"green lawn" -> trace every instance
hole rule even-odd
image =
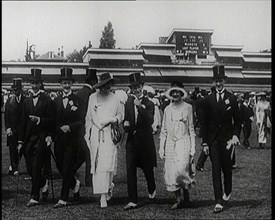
[[[171,211],[169,207],[173,204],[175,199],[173,194],[166,191],[162,173],[163,165],[163,161],[158,158],[158,166],[155,172],[157,187],[157,199],[155,204],[148,204],[147,199],[148,195],[146,182],[143,174],[139,169],[138,176],[138,191],[140,208],[129,211],[124,211],[123,206],[127,204],[127,190],[125,152],[125,146],[118,150],[118,172],[114,179],[115,186],[113,198],[109,201],[107,209],[101,209],[99,203],[99,195],[93,195],[92,187],[81,187],[81,199],[77,204],[70,199],[71,205],[62,209],[53,209],[53,205],[57,202],[61,187],[61,179],[52,160],[54,176],[54,187],[55,199],[53,202],[51,191],[48,200],[35,207],[27,208],[26,205],[30,198],[30,189],[31,185],[30,180],[23,179],[27,176],[24,159],[21,160],[20,167],[21,174],[18,179],[15,177],[7,175],[9,160],[8,148],[6,146],[6,139],[2,122],[2,219],[271,219],[271,141],[268,137],[268,149],[257,149],[256,132],[254,127],[250,138],[252,146],[252,150],[247,150],[240,146],[237,147],[236,156],[239,168],[233,171],[233,192],[230,201],[223,212],[218,214],[213,214],[214,202],[214,196],[212,184],[211,169],[209,158],[205,164],[206,172],[200,172],[196,174],[196,187],[190,191],[191,207],[189,208]],[[197,137],[197,143],[195,159],[197,159],[201,149],[200,144],[201,140]],[[78,173],[81,183],[84,183],[84,166],[82,166]],[[155,137],[157,149],[158,149],[158,133]],[[17,181],[19,190],[17,195]]]

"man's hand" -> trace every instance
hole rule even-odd
[[[69,125],[63,125],[63,126],[59,128],[65,133],[69,132],[70,130],[70,129]]]
[[[36,116],[32,115],[29,115],[30,120],[35,123],[38,124],[40,120],[40,118]]]
[[[12,136],[13,134],[12,130],[10,129],[12,128],[9,128],[6,130],[7,136]]]
[[[232,140],[231,138],[228,142],[227,140],[227,144],[226,149],[228,150],[232,147],[230,146],[240,145],[240,143],[238,137],[235,135],[233,135]]]
[[[204,155],[209,155],[209,147],[210,146],[207,145],[203,146],[203,152],[206,154]]]
[[[164,153],[165,154],[164,152],[164,148],[160,147],[159,151],[159,155],[161,159],[164,159],[165,157]]]
[[[137,99],[136,100],[135,98],[134,103],[138,108],[141,104],[141,100]]]
[[[22,143],[19,143],[17,147],[18,152],[19,154],[22,147]]]
[[[49,136],[47,136],[45,140],[45,141],[47,145],[47,146],[51,146],[52,140],[53,139]]]

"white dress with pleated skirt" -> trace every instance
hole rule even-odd
[[[112,93],[109,94],[107,99],[103,102],[99,103],[97,97],[98,91],[90,96],[88,108],[86,116],[86,122],[85,126],[90,135],[89,136],[90,141],[88,145],[90,150],[91,162],[91,174],[93,174],[93,186],[94,194],[100,194],[107,193],[111,186],[114,174],[116,176],[117,164],[117,146],[113,142],[111,138],[111,125],[105,126],[106,122],[110,120],[115,117],[118,121],[120,123],[123,119],[124,112],[123,111],[122,106],[116,95]]]
[[[195,135],[193,123],[193,117],[192,106],[187,103],[183,102],[178,105],[173,106],[172,102],[165,110],[162,123],[162,127],[160,136],[160,140],[165,143],[165,154],[164,173],[164,177],[166,185],[167,191],[175,191],[181,188],[188,189],[194,186],[195,181],[194,176],[191,176],[189,171],[190,169],[190,153],[195,154]]]

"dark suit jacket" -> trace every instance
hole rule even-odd
[[[4,117],[5,127],[6,129],[11,128],[13,135],[7,137],[7,146],[10,146],[10,141],[14,141],[12,140],[10,139],[16,138],[13,140],[17,142],[18,140],[18,132],[19,126],[21,122],[21,117],[22,113],[23,103],[26,98],[22,93],[21,98],[19,103],[18,103],[15,95],[9,97],[6,103],[6,109],[5,107]]]
[[[74,143],[76,142],[79,135],[79,130],[81,127],[81,117],[79,109],[79,99],[75,94],[71,94],[69,97],[68,103],[65,110],[63,104],[63,100],[62,95],[60,95],[54,100],[55,112],[55,123],[56,139],[54,140],[59,140],[59,141],[68,143],[72,142]],[[59,128],[63,126],[64,125],[69,125],[71,131],[66,133],[65,133]],[[74,106],[78,109],[74,110],[72,110],[72,106]]]
[[[52,100],[46,95],[43,93],[41,93],[38,99],[36,106],[34,107],[33,101],[32,97],[28,97],[28,98],[24,100],[21,118],[21,122],[19,132],[19,140],[25,142],[23,141],[27,141],[29,137],[33,134],[34,134],[38,135],[41,140],[45,140],[45,137],[50,134],[54,124],[54,112]],[[40,122],[38,125],[29,119],[29,115],[32,115],[40,117]]]
[[[21,95],[21,99],[19,103],[17,102],[16,97],[15,95],[9,97],[6,103],[6,106],[4,116],[5,125],[6,129],[9,128],[11,128],[13,132],[17,132],[18,128],[19,123],[20,125],[23,103],[26,98],[25,96]]]
[[[246,106],[242,103],[240,106],[240,112],[241,120],[243,124],[251,124],[252,122],[250,118],[251,117],[255,116],[254,115],[254,112],[252,107],[248,105],[249,106]]]
[[[226,141],[232,138],[233,135],[240,136],[241,126],[240,114],[236,97],[231,93],[226,90],[223,98],[223,102],[221,108],[219,108],[219,104],[217,102],[216,96],[216,92],[212,93],[204,99],[203,106],[202,128],[201,132],[202,136],[202,143],[206,143],[210,146],[213,140],[219,132],[219,136],[222,137]]]
[[[137,161],[137,166],[147,166],[152,167],[157,166],[156,157],[156,153],[154,141],[152,133],[152,126],[154,118],[154,103],[144,96],[142,99],[141,104],[145,106],[145,110],[142,106],[138,110],[138,115],[137,122],[135,125],[134,96],[129,96],[125,106],[125,120],[130,122],[129,132],[126,147],[126,153],[134,153],[136,157]],[[133,147],[135,149],[129,149]]]

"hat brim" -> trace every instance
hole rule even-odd
[[[43,82],[43,80],[41,79],[39,80],[35,78],[31,77],[32,78],[28,78],[27,81],[30,82]]]
[[[213,80],[222,79],[227,79],[227,76],[222,76],[224,77],[212,77]]]
[[[134,86],[140,85],[144,85],[144,82],[142,81],[139,82],[137,81],[133,82],[131,82],[129,86],[129,87]]]
[[[95,88],[99,88],[110,82],[114,83],[118,81],[118,80],[113,78],[109,78],[109,79],[104,80],[98,83],[93,86]]]
[[[182,92],[183,96],[182,94],[182,98],[186,98],[187,97],[187,93],[183,88],[177,87],[173,87],[169,89],[168,89],[165,94],[167,98],[169,98],[171,100],[174,98],[169,94],[173,91],[177,91],[175,90]]]
[[[61,77],[58,79],[59,83],[65,80],[69,80],[70,81],[75,82],[75,79],[70,77]]]
[[[20,88],[20,90],[24,88],[21,86],[13,86],[12,84],[11,89],[14,90],[19,90]]]

